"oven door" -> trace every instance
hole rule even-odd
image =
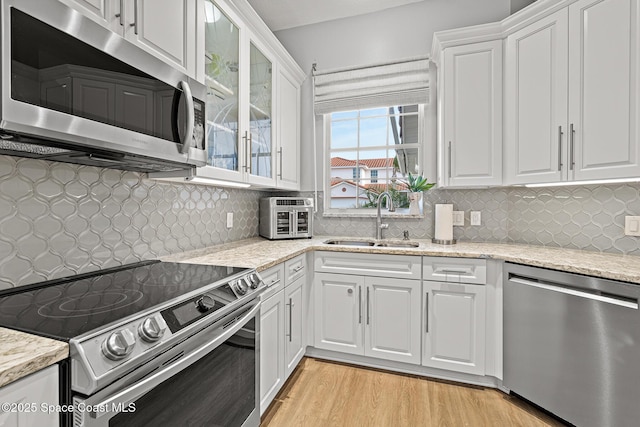
[[[219,426],[259,426],[259,414],[259,317],[260,303],[256,300],[250,307],[246,306],[193,336],[112,385],[88,398],[74,397],[74,426],[175,426],[186,425]],[[145,376],[140,377],[141,369]]]
[[[177,170],[206,164],[204,123],[206,87],[200,83],[76,11],[58,1],[26,0],[0,0],[0,19],[2,23],[0,125],[2,134],[1,153],[114,168],[118,162],[133,164],[131,168],[121,165],[121,169]],[[157,160],[157,165],[147,162],[136,166],[133,159],[123,159],[126,155]]]

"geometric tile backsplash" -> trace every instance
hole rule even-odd
[[[383,231],[386,238],[402,238],[403,230],[408,230],[411,238],[433,238],[433,205],[437,203],[453,203],[454,209],[465,211],[465,226],[454,226],[454,238],[463,241],[477,241],[511,243],[519,243],[635,255],[640,255],[640,237],[624,236],[624,215],[640,215],[640,183],[535,188],[513,187],[468,190],[434,189],[425,193],[424,207],[425,219],[395,219],[387,221],[389,229]],[[375,218],[339,218],[322,216],[323,194],[319,193],[319,209],[314,218],[314,230],[317,235],[339,235],[361,237],[375,237]],[[482,226],[470,226],[470,210],[482,211]],[[305,197],[313,197],[313,193],[304,193]]]
[[[258,235],[258,202],[266,193],[254,191],[227,189],[198,185],[171,184],[146,179],[139,173],[5,156],[0,156],[0,289],[111,267],[169,254],[242,239]],[[232,229],[226,229],[226,212],[234,212],[234,225]]]
[[[247,238],[258,235],[259,198],[270,195],[266,192],[168,183],[150,180],[138,173],[5,156],[0,156],[0,289],[32,283]],[[463,241],[477,241],[521,243],[636,255],[640,255],[640,238],[624,236],[624,215],[640,215],[640,184],[600,185],[545,188],[505,188],[466,190],[431,190],[425,193],[425,219],[391,219],[383,237],[401,238],[404,230],[408,230],[411,238],[433,238],[433,204],[453,202],[455,210],[465,210],[465,227],[454,227],[454,238]],[[314,216],[314,234],[365,237],[375,237],[375,219],[322,217],[323,200],[320,192],[318,213]],[[469,213],[472,209],[482,211],[482,226],[469,226]],[[234,227],[226,229],[226,212],[234,212]],[[312,192],[305,192],[303,197],[314,197]]]

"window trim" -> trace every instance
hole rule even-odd
[[[369,218],[376,217],[376,209],[370,208],[331,208],[331,190],[330,186],[331,166],[331,113],[322,114],[323,146],[324,165],[322,177],[323,181],[323,217],[365,217]],[[415,145],[419,150],[418,155],[421,162],[421,166],[423,176],[427,162],[426,159],[427,147],[426,149],[427,133],[427,103],[422,104],[418,104],[418,141]],[[383,209],[382,214],[386,217],[409,218],[424,218],[427,210],[423,209],[421,214],[417,215],[411,215],[406,212],[398,212],[390,213]],[[363,108],[361,110],[371,109],[369,108]]]

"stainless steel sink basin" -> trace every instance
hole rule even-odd
[[[364,240],[349,240],[331,239],[324,242],[325,244],[336,245],[354,246],[361,247],[372,247],[403,248],[414,248],[419,247],[419,242],[403,241],[385,241],[377,242],[370,240],[362,239]]]
[[[375,245],[375,241],[365,240],[328,240],[323,243],[327,244],[336,245],[357,246],[366,247],[370,247]]]
[[[398,248],[414,248],[419,247],[419,243],[417,242],[380,242],[375,245],[379,247]]]

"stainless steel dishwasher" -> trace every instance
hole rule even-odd
[[[638,308],[640,285],[626,283],[545,269],[505,263],[504,308],[504,385],[515,393],[579,427],[636,426],[640,424],[640,312]]]

